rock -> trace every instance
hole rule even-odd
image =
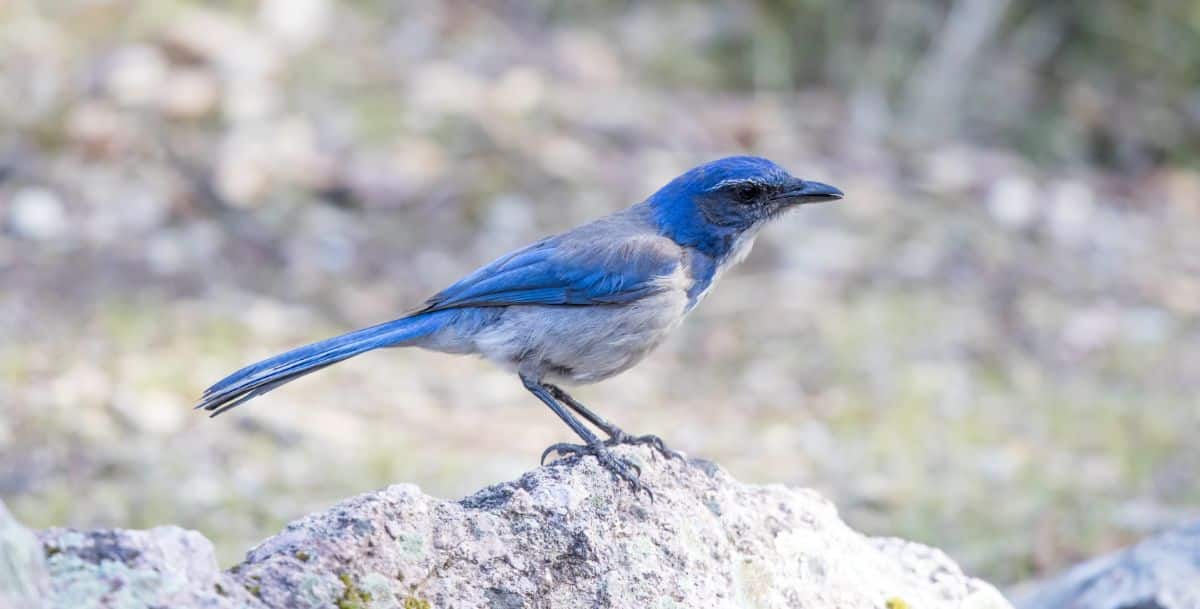
[[[167,74],[167,60],[159,50],[154,47],[143,45],[136,45],[119,49],[110,60],[110,67],[105,84],[110,94],[117,103],[123,106],[134,107],[144,106],[155,100],[162,88]]]
[[[199,119],[215,111],[220,95],[220,86],[214,75],[208,69],[192,68],[183,68],[170,72],[161,93],[163,110],[169,116],[179,119]]]
[[[63,203],[53,191],[39,186],[31,186],[19,190],[11,196],[8,223],[16,234],[34,240],[44,241],[60,237],[67,229],[67,218]]]
[[[667,460],[645,448],[620,448],[620,452],[643,467],[643,479],[655,493],[653,500],[618,483],[590,457],[553,464],[455,502],[427,496],[413,485],[399,485],[351,498],[326,511],[300,519],[250,551],[245,561],[224,574],[215,569],[210,545],[198,534],[169,526],[148,531],[46,531],[40,535],[48,553],[52,607],[241,607],[395,609],[462,607],[509,609],[542,607],[759,608],[829,607],[875,609],[906,607],[1000,609],[1011,607],[991,585],[967,576],[939,550],[896,539],[872,539],[852,530],[838,518],[835,507],[810,490],[740,484],[711,462]]]
[[[532,111],[540,105],[545,96],[545,84],[543,76],[538,70],[527,66],[521,66],[508,69],[489,90],[489,98],[492,104],[504,113],[510,115],[521,115]]]
[[[1193,524],[1154,536],[1130,548],[1077,565],[1062,574],[1041,582],[1027,585],[1015,592],[1016,604],[1022,609],[1194,609],[1200,606],[1200,521]]]
[[[42,546],[33,533],[23,527],[11,515],[0,502],[0,608],[23,607],[34,609],[42,607],[41,600],[49,591],[49,576],[43,558]]]
[[[251,593],[218,568],[212,544],[199,533],[172,526],[165,526],[143,531],[49,529],[38,533],[51,581],[50,592],[43,597],[45,609],[102,609],[166,607],[215,609],[252,608],[263,607]]]
[[[1032,180],[1024,176],[1016,175],[1000,177],[988,190],[987,201],[989,210],[994,220],[1003,226],[1013,229],[1022,229],[1030,225],[1036,218],[1038,211],[1038,195],[1036,186]]]
[[[89,154],[99,156],[114,154],[129,146],[134,130],[125,116],[108,103],[103,101],[82,101],[74,106],[66,118],[65,133],[72,142]]]
[[[1049,221],[1050,232],[1059,241],[1067,245],[1079,245],[1086,239],[1096,215],[1096,205],[1094,193],[1089,185],[1081,181],[1069,180],[1052,184],[1049,189],[1050,198]]]
[[[167,26],[163,34],[166,46],[177,53],[207,63],[216,69],[227,80],[254,81],[269,79],[282,69],[284,57],[262,33],[246,25],[230,14],[214,9],[192,7],[175,13],[171,24]]]
[[[435,116],[454,114],[475,114],[485,93],[485,83],[481,78],[460,66],[447,62],[429,62],[413,70],[409,77],[409,82],[413,92],[412,102],[416,107]]]
[[[258,125],[253,127],[245,127],[232,130],[225,137],[222,143],[214,178],[216,190],[225,202],[238,207],[251,207],[259,205],[271,185],[270,166],[270,152],[267,138],[271,133],[266,126]]]
[[[328,0],[265,0],[259,4],[259,20],[271,34],[277,37],[288,46],[294,48],[304,48],[319,40],[324,34],[331,20],[332,6]]]

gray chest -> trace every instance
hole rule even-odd
[[[576,383],[589,383],[613,376],[631,367],[662,342],[683,319],[688,300],[685,289],[671,289],[627,305],[567,307],[555,306],[516,306],[508,308],[501,322],[476,337],[476,346],[479,353],[490,360],[535,376]]]

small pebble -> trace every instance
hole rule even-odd
[[[48,240],[63,236],[67,227],[67,218],[63,203],[55,193],[43,187],[28,187],[17,191],[12,197],[8,220],[9,225],[17,235],[36,240]]]

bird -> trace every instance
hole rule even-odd
[[[557,443],[545,449],[541,457],[592,456],[619,481],[625,481],[636,492],[646,490],[637,465],[613,452],[610,447],[623,444],[649,445],[668,457],[680,456],[655,435],[630,435],[571,396],[562,386],[589,384],[608,379],[634,366],[664,341],[709,292],[728,269],[745,259],[762,227],[789,211],[806,204],[842,199],[844,192],[828,184],[796,178],[771,160],[754,156],[732,156],[708,162],[686,171],[639,203],[501,256],[426,300],[424,304],[399,318],[288,351],[237,370],[208,388],[195,406],[216,416],[300,377],[379,348],[414,347],[453,354],[475,354],[514,372],[521,382],[580,438],[583,444]],[[604,441],[584,424],[585,420],[608,437]]]

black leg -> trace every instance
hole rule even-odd
[[[650,434],[639,436],[633,436],[622,430],[582,404],[556,385],[544,384],[554,398],[564,403],[573,410],[608,435],[610,439],[605,443],[611,445],[627,444],[638,445],[650,445],[665,457],[683,459],[681,454],[668,448],[660,437]]]
[[[627,482],[635,492],[645,490],[652,498],[653,494],[639,480],[640,468],[614,455],[600,439],[555,400],[547,386],[522,374],[521,379],[526,388],[542,401],[584,441],[585,445],[576,445],[561,443],[552,445],[543,452],[542,461],[551,453],[555,453],[559,456],[572,455],[578,456],[587,455],[594,455],[601,465],[619,479]]]
[[[631,436],[612,423],[611,423],[576,400],[559,387],[551,384],[545,384],[546,389],[558,400],[564,403],[573,410],[601,430],[617,443],[624,443],[620,441]]]
[[[597,444],[601,441],[577,419],[564,409],[553,397],[546,386],[525,376],[520,377],[526,389],[532,393],[542,401],[561,419],[588,445]]]

